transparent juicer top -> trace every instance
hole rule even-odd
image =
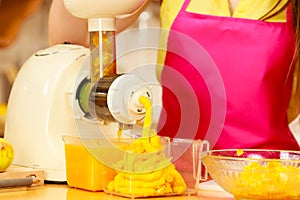
[[[91,82],[93,83],[98,82],[99,78],[108,77],[113,77],[117,75],[116,70],[116,48],[115,39],[116,31],[114,30],[102,30],[100,31],[91,31],[89,32],[90,36],[90,48],[91,64],[90,68]]]
[[[135,115],[133,118],[131,110],[129,115],[125,113],[129,111],[124,111],[125,115],[126,116],[117,114],[117,117],[112,115],[112,112],[107,104],[108,91],[112,84],[120,75],[117,74],[116,61],[116,18],[119,17],[126,19],[131,16],[137,13],[139,9],[145,6],[148,0],[126,0],[122,1],[116,0],[89,0],[85,1],[81,0],[64,0],[65,7],[70,13],[76,17],[86,19],[88,20],[88,27],[90,42],[90,83],[90,87],[82,87],[79,92],[84,93],[90,93],[88,101],[86,98],[80,98],[79,103],[84,112],[90,114],[104,122],[113,122],[117,121],[120,129],[127,129],[132,127],[132,121],[141,117],[144,111],[135,101],[130,109],[136,111]],[[150,97],[151,92],[146,89],[139,89],[135,87],[138,91],[138,95],[145,95]],[[127,96],[125,93],[121,95],[112,95],[111,99],[121,98]],[[119,83],[115,87],[123,87],[129,83]],[[134,84],[135,80],[124,78],[125,82],[131,82]],[[118,107],[124,107],[120,110],[128,109],[121,105]],[[137,85],[143,83],[136,81]],[[126,92],[135,93],[132,91],[128,91]],[[119,108],[117,108],[117,112],[119,112]],[[78,95],[81,96],[88,96],[86,95]],[[130,119],[129,122],[126,118]]]
[[[73,16],[84,19],[88,19],[88,30],[90,34],[91,67],[91,76],[92,82],[96,81],[100,78],[107,76],[112,76],[116,75],[116,46],[115,42],[116,28],[116,18],[121,18],[125,19],[126,23],[130,23],[130,17],[134,15],[147,4],[148,0],[126,0],[122,1],[116,0],[64,0],[64,4],[66,8]]]

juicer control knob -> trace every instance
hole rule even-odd
[[[142,96],[147,96],[151,101],[152,97],[151,88],[147,85],[145,81],[133,74],[123,74],[115,79],[110,86],[108,91],[107,98],[107,104],[110,112],[114,119],[119,122],[125,124],[133,124],[137,121],[142,120],[145,114],[145,110],[142,104],[140,104],[139,99]]]

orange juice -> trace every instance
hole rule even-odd
[[[102,191],[109,181],[113,180],[116,174],[114,170],[106,166],[94,158],[81,143],[79,138],[73,137],[63,137],[65,144],[66,173],[67,179],[67,184],[71,187],[83,189],[91,191]]]

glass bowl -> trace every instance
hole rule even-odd
[[[212,150],[203,156],[202,161],[207,171],[213,180],[225,190],[233,195],[236,200],[265,199],[271,200],[275,199],[277,200],[300,199],[300,152],[296,151],[264,150],[246,149],[235,149],[231,150]]]

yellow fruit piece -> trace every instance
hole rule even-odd
[[[277,161],[270,162],[266,164],[262,165],[257,162],[252,162],[245,166],[239,180],[235,182],[235,190],[233,191],[236,196],[251,198],[262,197],[265,199],[271,198],[272,199],[295,199],[300,197],[300,193],[297,188],[300,188],[300,169],[296,167],[292,166],[286,166]]]
[[[240,156],[244,153],[242,149],[237,149],[236,152],[237,155]]]
[[[6,170],[11,164],[13,162],[14,156],[14,150],[12,145],[6,140],[2,138],[0,138],[0,172],[2,172]]]

